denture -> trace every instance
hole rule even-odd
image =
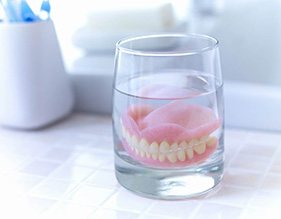
[[[182,100],[174,100],[167,104],[159,107],[155,107],[150,105],[131,105],[122,116],[121,120],[122,136],[122,142],[123,146],[130,156],[142,163],[155,167],[178,167],[187,166],[200,163],[207,159],[216,150],[218,143],[217,137],[213,134],[220,126],[220,121],[210,108],[198,105],[188,104]]]

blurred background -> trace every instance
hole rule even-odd
[[[74,60],[81,56],[114,53],[114,46],[117,39],[132,35],[165,32],[195,32],[208,34],[219,39],[222,58],[222,63],[225,79],[237,80],[275,85],[281,85],[281,64],[280,60],[281,54],[281,2],[277,0],[158,0],[151,1],[147,0],[136,0],[132,1],[126,0],[82,0],[53,1],[51,14],[56,26],[66,65],[70,68]],[[34,0],[27,0],[35,9],[41,1]],[[0,18],[4,16],[0,7]]]
[[[143,34],[162,33],[196,33],[207,34],[218,39],[220,43],[220,47],[223,75],[227,85],[225,88],[227,125],[243,127],[281,130],[281,120],[276,119],[281,107],[281,76],[281,0],[275,0],[147,0],[80,0],[56,1],[51,1],[52,8],[51,16],[54,21],[63,55],[64,63],[73,83],[76,100],[75,109],[79,111],[101,113],[111,113],[111,88],[113,77],[114,53],[116,42],[125,37]],[[29,0],[31,6],[36,7],[37,0]],[[0,11],[0,18],[4,13]]]
[[[222,66],[225,79],[267,84],[272,85],[281,85],[281,12],[281,2],[277,0],[158,0],[151,1],[147,0],[136,0],[132,1],[124,0],[82,0],[78,1],[53,1],[53,16],[64,53],[64,57],[68,63],[85,53],[92,54],[113,52],[115,41],[128,35],[165,32],[189,32],[204,33],[219,38],[222,61]]]

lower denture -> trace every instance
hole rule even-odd
[[[135,159],[142,163],[158,167],[178,167],[196,164],[205,160],[214,152],[218,144],[218,139],[211,134],[220,127],[220,122],[216,117],[212,110],[204,106],[186,104],[183,100],[176,100],[158,108],[154,108],[148,105],[137,105],[131,106],[128,110],[122,117],[121,122],[123,139],[122,143],[127,152]]]

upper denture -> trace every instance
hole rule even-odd
[[[142,138],[146,139],[149,143],[167,141],[170,145],[174,142],[180,142],[184,140],[189,140],[207,135],[211,133],[219,127],[220,123],[213,111],[209,108],[203,106],[187,104],[182,100],[176,100],[158,108],[154,108],[148,105],[135,105],[129,108],[129,110],[122,116],[123,123],[130,134],[135,136],[140,139]]]

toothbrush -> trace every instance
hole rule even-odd
[[[50,14],[51,8],[49,0],[43,0],[43,1],[41,5],[39,16],[41,20],[48,20],[50,18]]]
[[[20,9],[21,7],[21,16],[23,21],[26,22],[33,22],[38,20],[38,18],[34,13],[26,1],[27,0],[21,0]]]
[[[22,21],[19,11],[18,5],[18,1],[16,0],[0,0],[0,4],[1,3],[3,7],[7,18],[9,22],[17,22]]]

